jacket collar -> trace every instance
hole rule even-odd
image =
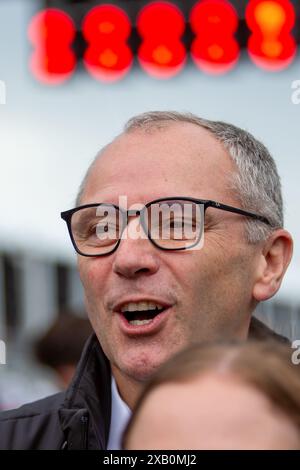
[[[272,340],[278,341],[285,344],[290,345],[290,340],[284,336],[279,334],[274,331],[261,321],[257,318],[253,316],[251,319],[249,330],[248,338],[250,339],[259,340],[269,340],[274,339]]]
[[[84,448],[93,449],[105,449],[108,441],[111,413],[111,372],[109,363],[101,348],[98,339],[94,333],[87,342],[84,349],[74,377],[66,392],[64,402],[59,412],[61,425],[66,438],[64,448],[80,449]]]

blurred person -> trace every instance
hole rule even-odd
[[[270,341],[262,342],[195,345],[177,355],[161,368],[143,392],[123,437],[123,447],[128,450],[150,449],[227,450],[300,450],[300,365],[294,365],[291,360],[292,351],[290,347]]]
[[[278,291],[292,255],[292,237],[283,227],[283,213],[280,181],[274,161],[266,148],[249,133],[230,124],[206,120],[193,115],[173,112],[149,112],[133,118],[126,124],[124,132],[102,149],[91,164],[79,190],[75,208],[65,211],[61,215],[66,222],[72,243],[78,255],[78,267],[85,294],[85,306],[95,333],[86,346],[71,385],[65,393],[3,415],[0,419],[0,448],[120,449],[121,436],[131,412],[146,383],[159,367],[179,351],[196,342],[229,338],[246,340],[253,327],[252,313],[259,302],[269,299]],[[179,220],[170,209],[174,205],[190,209]],[[186,226],[190,229],[188,235],[176,236]],[[256,322],[255,329],[274,334]],[[171,230],[167,239],[162,233],[166,227]],[[158,218],[152,217],[153,210],[160,214]]]
[[[53,323],[42,336],[37,339],[30,347],[31,353],[28,361],[12,368],[6,367],[0,369],[0,410],[6,410],[15,408],[29,402],[37,400],[66,389],[71,381],[82,352],[85,342],[92,333],[92,329],[89,321],[74,311],[70,310],[61,310]],[[53,373],[49,374],[49,370],[44,369],[45,365]],[[36,364],[36,358],[39,364]],[[39,365],[43,366],[43,368],[37,366]]]
[[[41,364],[50,368],[54,371],[57,378],[57,384],[60,389],[66,389],[73,377],[85,343],[92,332],[91,324],[87,318],[81,317],[71,311],[61,311],[54,322],[46,332],[36,342],[34,346],[34,350],[36,357]]]

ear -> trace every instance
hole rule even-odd
[[[263,243],[256,270],[256,279],[253,288],[253,297],[258,301],[266,300],[274,296],[280,287],[284,275],[292,257],[293,247],[293,241],[289,232],[283,229],[278,229],[272,233],[268,239]]]

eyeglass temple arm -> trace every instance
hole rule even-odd
[[[246,211],[242,209],[236,208],[232,206],[227,205],[216,202],[216,201],[209,200],[205,202],[206,207],[212,207],[230,212],[239,214],[259,220],[269,225],[271,225],[269,221],[266,217],[256,214],[252,212]]]

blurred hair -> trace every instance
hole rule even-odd
[[[293,364],[291,358],[293,349],[274,340],[264,341],[230,342],[215,344],[197,344],[174,356],[160,368],[141,394],[134,411],[123,436],[123,448],[125,448],[130,434],[140,410],[153,390],[168,383],[175,383],[190,382],[208,373],[231,377],[235,377],[239,380],[254,387],[263,394],[278,408],[287,415],[296,426],[300,434],[300,366]]]
[[[41,363],[55,369],[60,366],[65,365],[77,365],[81,355],[85,342],[92,333],[92,328],[88,319],[83,317],[80,317],[71,311],[58,312],[60,313],[55,321],[42,337],[37,340],[34,346],[35,355]]]
[[[239,199],[242,208],[261,214],[271,222],[270,226],[260,221],[253,219],[245,219],[246,237],[248,242],[254,244],[266,239],[273,230],[283,227],[283,205],[280,180],[274,160],[265,146],[247,131],[226,122],[208,120],[197,116],[191,113],[182,113],[171,111],[155,111],[141,114],[132,118],[125,124],[124,133],[130,133],[136,131],[142,131],[149,132],[162,129],[173,123],[192,123],[209,131],[224,147],[235,164],[237,171],[230,176],[229,187]],[[80,186],[76,200],[76,205],[79,205],[90,173],[97,158],[101,155],[102,149],[91,164]]]

